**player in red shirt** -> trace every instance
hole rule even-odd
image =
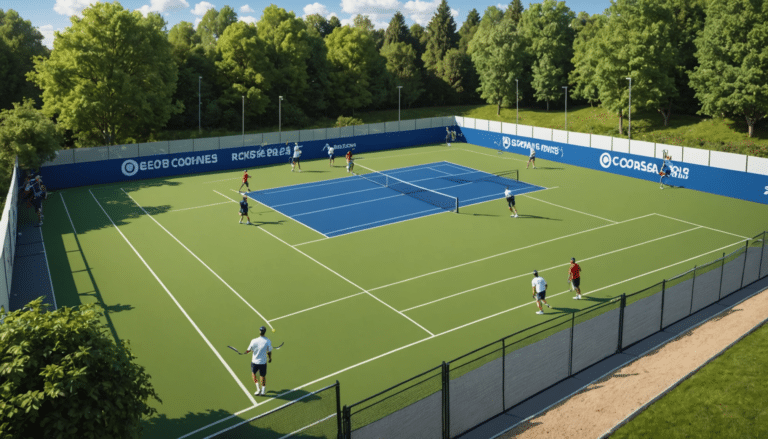
[[[238,190],[239,193],[242,188],[244,184],[249,191],[250,191],[248,180],[250,178],[252,178],[253,177],[249,175],[247,170],[244,170],[244,173],[242,179],[242,183],[239,189]]]
[[[581,269],[579,265],[576,263],[575,258],[571,258],[570,266],[569,271],[568,282],[572,284],[573,288],[575,288],[577,292],[577,296],[573,298],[577,300],[582,300],[581,294],[580,287],[580,273]],[[573,291],[573,289],[570,290]]]
[[[350,150],[346,153],[347,173],[352,172],[354,167],[354,163],[352,157],[352,151]]]

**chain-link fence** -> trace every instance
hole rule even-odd
[[[343,437],[352,439],[369,438],[452,438],[462,434],[571,376],[712,304],[747,285],[768,275],[768,248],[765,244],[766,232],[762,232],[735,251],[705,265],[700,266],[631,294],[607,299],[597,299],[602,303],[571,313],[564,313],[540,324],[525,329],[435,368],[342,410]]]

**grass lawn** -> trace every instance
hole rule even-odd
[[[768,359],[768,326],[763,325],[661,399],[636,418],[618,430],[612,438],[734,438],[758,438],[768,436],[768,409],[766,403],[768,384],[764,376]]]
[[[632,135],[633,139],[764,157],[768,157],[768,131],[759,124],[755,129],[755,137],[747,138],[747,126],[743,120],[715,119],[683,114],[672,114],[668,126],[664,128],[662,115],[654,112],[634,112],[632,120]],[[617,115],[602,108],[585,106],[577,106],[568,108],[568,127],[570,131],[622,137],[626,137],[628,118],[624,116],[624,134],[619,136]],[[401,109],[402,120],[454,115],[515,123],[516,118],[516,108],[502,108],[499,116],[495,105],[464,105],[454,106]],[[564,130],[565,126],[565,116],[562,108],[546,111],[542,109],[521,108],[519,112],[519,123],[529,125]],[[225,130],[207,131],[187,130],[183,131],[165,131],[157,136],[160,140],[236,135],[242,132]],[[355,116],[365,123],[377,123],[398,119],[398,109],[358,112]],[[314,121],[313,125],[300,128],[307,129],[329,127],[335,124],[335,119],[323,118]],[[249,133],[278,131],[277,125],[262,127]],[[294,130],[298,128],[282,126],[285,131]]]

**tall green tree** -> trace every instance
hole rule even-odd
[[[418,100],[424,91],[423,87],[421,70],[418,67],[416,50],[411,45],[404,42],[395,42],[393,43],[385,44],[381,50],[381,54],[386,60],[386,68],[392,78],[392,83],[389,88],[391,97],[390,102],[394,104],[398,99],[398,92],[397,87],[402,86],[399,97],[403,106],[410,107]]]
[[[482,99],[489,103],[497,105],[497,115],[500,115],[501,106],[510,104],[516,96],[516,80],[522,78],[527,60],[525,40],[516,30],[515,26],[505,17],[503,12],[494,6],[490,6],[485,12],[477,32],[469,45],[468,50],[480,79],[480,86],[478,90]]]
[[[34,69],[34,57],[49,57],[50,51],[42,44],[43,38],[41,33],[33,27],[30,21],[22,19],[16,11],[12,10],[4,11],[0,8],[0,109],[11,109],[14,103],[20,103],[25,98],[32,98],[37,99],[40,91],[34,83],[27,81],[26,74]]]
[[[140,438],[142,417],[152,416],[157,411],[148,405],[149,400],[160,401],[144,368],[137,364],[127,342],[114,340],[109,330],[99,319],[100,315],[93,304],[47,312],[39,298],[20,310],[11,312],[0,326],[0,379],[3,383],[0,407],[0,429],[5,437],[63,438],[74,437],[85,439],[118,438]]]
[[[305,100],[303,109],[309,116],[318,117],[327,115],[328,108],[331,108],[331,82],[329,74],[330,66],[327,56],[328,50],[323,38],[316,34],[310,32],[308,36],[309,50],[311,54],[307,61],[308,87],[304,94]]]
[[[524,7],[521,0],[512,0],[508,6],[505,12],[505,18],[508,18],[514,26],[518,26],[522,17],[524,11]]]
[[[394,15],[385,31],[383,44],[386,45],[400,42],[410,44],[412,43],[412,37],[408,28],[405,22],[405,18],[401,12],[397,11]]]
[[[575,15],[566,5],[564,1],[546,0],[539,4],[532,4],[528,10],[524,11],[520,20],[520,32],[529,42],[529,53],[533,60],[532,68],[533,80],[532,84],[536,101],[545,101],[548,111],[550,102],[563,96],[564,92],[562,87],[568,85],[568,74],[572,70],[571,59],[573,55],[573,45],[574,33],[570,25]]]
[[[459,36],[456,32],[456,24],[446,0],[441,0],[435,13],[428,24],[426,31],[426,40],[425,51],[422,57],[426,69],[436,71],[438,65],[442,60],[445,54],[449,49],[458,47]]]
[[[574,54],[572,60],[574,68],[569,74],[569,82],[571,86],[569,92],[575,99],[584,99],[592,106],[599,102],[599,86],[595,74],[599,57],[597,36],[607,20],[606,15],[596,14],[591,16],[581,11],[578,17],[572,21],[572,27],[576,33],[574,41]]]
[[[596,38],[598,42],[596,54],[598,61],[595,71],[595,77],[598,84],[600,104],[609,111],[616,112],[619,118],[619,132],[623,135],[623,112],[627,108],[629,96],[628,77],[632,77],[632,106],[642,110],[657,110],[662,114],[666,126],[671,110],[671,104],[677,95],[675,84],[675,70],[677,51],[672,45],[673,18],[670,10],[663,0],[616,0],[607,11],[607,21]]]
[[[228,86],[222,100],[222,104],[230,107],[242,102],[242,97],[245,97],[245,117],[250,120],[254,120],[258,116],[263,114],[269,102],[267,95],[269,88],[269,77],[274,77],[270,64],[266,62],[266,53],[265,44],[257,35],[257,26],[243,22],[237,22],[227,27],[218,42],[218,49],[221,60],[216,62],[218,68],[228,80]]]
[[[477,31],[481,20],[481,17],[477,10],[473,8],[468,14],[467,18],[458,32],[459,36],[459,42],[458,47],[462,52],[467,53],[469,43],[472,39]]]
[[[71,26],[57,35],[54,49],[49,59],[37,59],[34,71],[28,75],[43,91],[43,111],[49,116],[55,116],[60,126],[73,132],[78,146],[127,143],[146,138],[153,131],[164,127],[172,113],[181,111],[180,105],[172,103],[171,98],[175,90],[178,70],[173,58],[171,46],[164,31],[165,23],[158,14],[149,14],[146,18],[138,11],[126,11],[119,3],[98,3],[82,11],[82,18],[73,15]]]
[[[173,56],[178,68],[177,86],[172,98],[172,102],[179,102],[183,107],[182,111],[171,116],[167,124],[167,128],[180,130],[185,129],[197,128],[198,124],[199,108],[199,102],[205,102],[206,106],[211,102],[211,97],[217,98],[223,96],[224,84],[216,79],[221,76],[216,67],[214,57],[208,56],[201,43],[200,36],[195,30],[191,23],[183,21],[172,27],[168,34],[168,39],[171,44]],[[203,119],[206,125],[213,123],[218,126],[220,119],[213,119],[207,113]]]
[[[700,113],[716,117],[728,115],[745,118],[749,137],[753,137],[755,124],[768,116],[768,19],[768,2],[753,0],[723,0],[709,3],[703,31],[696,40],[697,56],[700,65],[690,74],[692,87],[702,106]]]
[[[218,40],[223,34],[227,27],[238,21],[238,15],[231,6],[224,6],[220,11],[213,8],[206,11],[201,21],[198,25],[197,32],[198,33],[202,44],[207,53],[214,54],[216,50],[216,44]]]
[[[385,86],[388,82],[383,75],[386,70],[386,61],[376,49],[373,37],[362,29],[345,26],[333,31],[325,40],[328,48],[328,59],[332,69],[331,78],[335,97],[334,101],[341,111],[353,111],[365,107],[379,105],[386,99],[386,93]]]
[[[695,91],[691,88],[689,75],[699,64],[696,55],[696,46],[695,41],[698,35],[703,31],[706,15],[706,0],[668,0],[668,5],[672,12],[674,19],[674,29],[672,33],[672,44],[677,50],[675,73],[675,86],[678,92],[678,97],[674,105],[675,112],[694,114],[699,110],[699,103],[695,96]]]
[[[384,30],[377,30],[374,25],[369,16],[359,14],[354,17],[353,22],[353,27],[363,30],[369,34],[372,38],[375,44],[376,49],[380,50],[384,43],[385,35]]]
[[[321,38],[323,38],[332,32],[333,28],[329,22],[326,18],[319,14],[310,14],[304,18],[305,23],[308,30],[314,29]]]

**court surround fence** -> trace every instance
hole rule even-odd
[[[9,312],[9,307],[13,268],[15,257],[15,253],[17,233],[18,201],[19,182],[18,169],[18,160],[17,158],[13,171],[8,192],[0,221],[0,234],[2,234],[2,270],[0,273],[0,306],[4,311]],[[0,322],[4,316],[2,311],[0,311]]]
[[[636,292],[606,299],[591,307],[557,317],[515,333],[434,368],[363,400],[342,408],[342,438],[361,439],[390,437],[407,438],[453,438],[502,413],[560,382],[658,332],[752,283],[768,275],[768,248],[765,244],[768,232],[763,232],[732,253]]]

